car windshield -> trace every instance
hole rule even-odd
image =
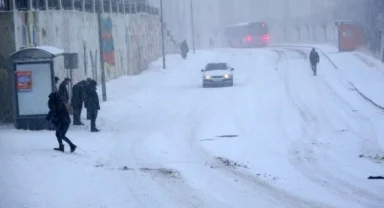
[[[206,68],[205,66],[205,71],[223,70],[227,70],[228,68],[226,64],[224,63],[210,63],[212,64],[207,64]]]

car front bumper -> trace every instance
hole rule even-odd
[[[203,79],[203,85],[219,85],[232,84],[233,82],[233,78],[212,78],[210,79]]]

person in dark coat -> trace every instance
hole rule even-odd
[[[181,44],[180,46],[181,54],[184,59],[186,58],[189,51],[189,48],[187,43],[185,39]]]
[[[96,121],[98,113],[99,109],[100,111],[99,98],[96,90],[97,84],[95,80],[91,80],[89,84],[89,88],[87,94],[87,107],[89,111],[89,114],[91,122],[91,132],[99,132],[99,129],[96,128]]]
[[[313,47],[310,53],[310,61],[311,67],[313,71],[315,77],[317,74],[317,64],[318,64],[320,60],[319,59],[319,55]]]
[[[72,143],[66,136],[66,134],[70,125],[71,121],[70,117],[64,102],[62,101],[61,97],[58,92],[52,92],[49,96],[48,106],[50,110],[49,111],[47,118],[47,120],[56,126],[56,137],[59,144],[59,148],[54,148],[54,150],[64,152],[64,148],[63,139],[70,147],[70,151],[73,152],[76,150],[77,146]]]
[[[72,79],[66,78],[65,78],[61,84],[59,86],[59,90],[58,92],[61,97],[62,101],[67,105],[69,101],[69,95],[68,91],[67,86],[71,80]]]
[[[90,113],[88,109],[88,96],[91,86],[90,88],[91,84],[90,84],[93,79],[89,78],[87,78],[86,81],[86,83],[84,91],[84,106],[87,110],[87,114],[86,116],[87,120],[90,120]]]
[[[74,122],[73,120],[73,125],[84,125],[81,121],[81,113],[85,96],[85,89],[87,82],[84,80],[83,80],[73,86],[72,91],[71,104],[73,108],[74,112],[73,115]]]

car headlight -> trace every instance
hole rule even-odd
[[[227,79],[231,76],[229,74],[225,74],[224,77],[225,78]]]
[[[212,77],[210,75],[206,75],[205,77],[206,79],[210,79]]]

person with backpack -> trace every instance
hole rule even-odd
[[[70,151],[73,152],[76,150],[77,146],[72,143],[66,136],[66,134],[69,128],[71,121],[68,111],[65,104],[62,99],[58,92],[52,92],[49,96],[48,104],[49,110],[49,112],[47,116],[47,120],[54,125],[55,125],[56,129],[56,137],[59,144],[59,148],[54,148],[54,150],[64,152],[64,148],[63,139],[70,147]]]
[[[317,74],[317,65],[319,62],[319,55],[316,51],[315,48],[312,48],[311,52],[310,53],[310,60],[311,68],[313,71],[315,77]]]

